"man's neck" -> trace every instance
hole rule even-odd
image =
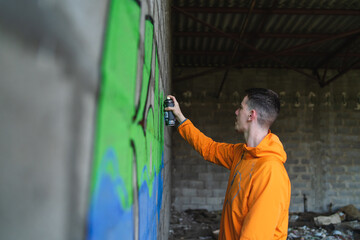
[[[248,131],[244,132],[244,135],[246,143],[248,147],[257,147],[260,143],[266,136],[267,135],[269,130],[268,129],[260,128],[250,128]]]

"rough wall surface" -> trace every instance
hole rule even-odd
[[[0,70],[1,74],[0,87],[0,122],[1,126],[0,145],[0,239],[84,239],[87,210],[89,173],[93,152],[92,147],[98,73],[106,11],[106,2],[90,1],[16,1],[0,1]]]
[[[114,236],[120,239],[144,239],[144,234],[149,234],[150,238],[167,239],[170,195],[169,186],[170,132],[162,125],[162,101],[169,88],[169,54],[168,10],[167,2],[157,1],[139,2],[130,0],[97,1],[91,0],[62,1],[44,0],[34,1],[16,0],[12,1],[0,1],[0,108],[1,133],[0,138],[0,239],[27,239],[31,240],[46,239],[109,239]],[[108,193],[107,200],[113,205],[104,207],[104,201],[98,201],[100,191]],[[128,228],[119,235],[119,226]],[[124,44],[131,47],[123,54]],[[113,207],[117,208],[115,212],[108,212]],[[99,228],[93,227],[94,222],[99,224]],[[107,217],[108,226],[103,220]],[[131,209],[137,209],[130,214]]]
[[[190,118],[197,127],[214,140],[233,143],[244,141],[242,136],[234,132],[235,112],[243,97],[244,90],[251,87],[263,87],[272,89],[280,94],[282,103],[282,110],[277,120],[271,128],[272,132],[278,135],[282,141],[289,158],[285,165],[292,184],[292,190],[290,211],[304,211],[304,193],[308,211],[328,211],[331,205],[332,210],[351,203],[360,208],[360,84],[358,80],[360,76],[359,70],[350,72],[328,86],[324,88],[320,88],[317,83],[291,71],[279,70],[253,69],[255,70],[232,70],[229,75],[219,100],[216,96],[222,77],[220,73],[174,84],[175,92],[181,103],[181,107],[186,117]],[[176,133],[173,136],[172,193],[172,206],[179,211],[189,208],[205,208],[209,210],[221,210],[228,179],[228,170],[205,161]],[[188,69],[175,69],[178,75],[186,75],[192,72]]]

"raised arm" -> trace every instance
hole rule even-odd
[[[238,145],[232,144],[215,142],[210,138],[206,136],[198,129],[192,124],[190,120],[186,120],[180,109],[178,102],[174,96],[168,95],[174,102],[174,107],[165,108],[165,110],[172,110],[176,118],[181,124],[178,129],[179,132],[182,137],[206,160],[225,167],[230,169],[234,158],[234,150]]]

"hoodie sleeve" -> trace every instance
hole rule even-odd
[[[235,145],[233,144],[221,143],[213,141],[212,139],[206,136],[194,126],[190,120],[186,120],[177,128],[181,136],[206,160],[225,167],[230,169],[234,158],[234,151]]]
[[[252,186],[248,200],[248,213],[245,218],[242,227],[240,239],[244,240],[247,239],[273,239],[275,234],[275,230],[280,227],[278,224],[280,222],[287,224],[287,221],[281,221],[288,215],[287,211],[290,199],[290,184],[283,164],[279,161],[273,160],[275,161],[267,161],[263,162],[253,177]],[[285,231],[279,239],[286,239],[286,233]],[[287,225],[281,227],[287,229]]]

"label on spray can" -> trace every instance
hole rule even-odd
[[[168,126],[174,126],[175,124],[175,116],[174,116],[172,111],[166,111],[164,112],[165,124]],[[164,102],[164,106],[165,108],[168,107],[173,107],[174,105],[174,103],[172,99],[168,97]]]

